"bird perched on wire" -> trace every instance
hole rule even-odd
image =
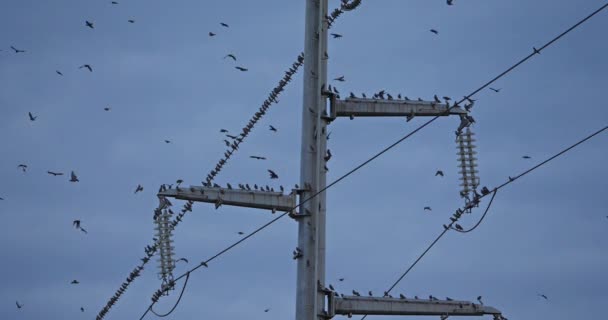
[[[143,185],[142,187],[139,183],[134,193],[135,194],[144,190]]]
[[[31,121],[35,121],[37,117],[38,116],[34,116],[31,112],[28,112],[29,120]]]
[[[80,65],[79,69],[85,68],[89,70],[91,72],[93,71],[91,66],[89,64],[85,64],[81,66]]]
[[[355,290],[352,290],[353,295],[356,296],[360,296],[360,293]]]
[[[26,171],[28,167],[27,165],[23,164],[19,164],[18,167],[19,168],[24,172],[26,172]]]
[[[439,176],[443,177],[444,175],[443,171],[441,170],[437,170],[435,176]]]
[[[69,181],[72,182],[79,182],[79,180],[77,176],[74,171],[71,171],[71,175],[69,176],[71,176]]]
[[[484,195],[484,196],[490,193],[490,191],[485,185],[481,190],[482,195]]]
[[[273,171],[269,169],[268,170],[268,171],[270,175],[270,179],[277,179],[279,178],[277,174]]]

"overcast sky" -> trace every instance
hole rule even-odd
[[[155,232],[152,218],[158,186],[182,178],[186,185],[199,185],[225,151],[221,127],[238,133],[303,49],[304,1],[195,1],[119,0],[115,6],[108,0],[1,0],[0,5],[0,111],[0,214],[4,231],[0,233],[0,319],[92,319],[138,263]],[[448,233],[394,290],[412,296],[474,300],[478,295],[512,319],[599,319],[606,316],[608,255],[608,135],[604,133],[501,190],[482,226],[469,234]],[[381,90],[429,100],[436,94],[460,99],[606,2],[601,0],[455,0],[453,7],[440,0],[364,0],[360,8],[339,18],[332,30],[345,36],[329,42],[329,78],[345,75],[345,83],[334,83],[342,92],[371,93]],[[381,295],[441,231],[455,209],[461,205],[454,135],[459,119],[452,117],[438,120],[328,191],[327,278],[341,293],[355,290]],[[502,91],[482,90],[473,109],[481,184],[493,188],[608,123],[605,93],[608,76],[608,11],[601,13],[491,86]],[[287,216],[215,261],[206,269],[193,273],[184,297],[171,319],[289,319],[294,317],[296,265],[290,254],[297,244],[297,224]],[[218,176],[216,183],[243,183],[290,187],[299,182],[302,77],[299,73]],[[275,217],[268,211],[197,204],[175,231],[176,255],[197,264],[239,239],[238,231],[249,232]],[[420,117],[408,122],[401,118],[341,118],[332,122],[328,181],[332,181],[426,121]],[[105,319],[138,319],[159,284],[154,261],[125,293]],[[475,225],[483,208],[461,219],[464,227]],[[159,303],[158,312],[169,310],[177,293]],[[73,219],[80,219],[88,235],[72,227]],[[275,170],[281,179],[270,181],[267,168]],[[267,161],[250,160],[249,155],[266,155]],[[65,172],[65,176],[51,177],[46,170]],[[73,169],[81,182],[68,182]],[[95,29],[85,27],[85,19],[94,22]],[[433,176],[439,168],[446,174],[444,178]],[[232,52],[239,61],[222,58]],[[77,67],[89,63],[94,72]],[[15,54],[10,45],[27,52]],[[133,194],[138,183],[145,191]],[[25,174],[16,166],[28,164]],[[239,73],[236,64],[250,69]],[[180,263],[176,275],[187,267]],[[38,118],[30,122],[28,111]],[[279,131],[268,131],[270,123]]]

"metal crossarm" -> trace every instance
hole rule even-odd
[[[343,117],[404,117],[427,116],[443,116],[467,114],[467,111],[459,107],[454,107],[450,108],[447,104],[430,101],[404,100],[371,99],[367,98],[348,98],[341,100],[334,96],[330,96],[330,118]]]
[[[231,189],[214,187],[208,187],[192,186],[188,188],[181,188],[167,189],[158,193],[159,196],[170,197],[178,199],[200,202],[212,203],[216,205],[216,208],[222,205],[264,209],[274,211],[291,211],[296,205],[296,192],[286,195],[279,192],[252,190]]]

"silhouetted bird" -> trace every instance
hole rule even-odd
[[[343,76],[341,76],[334,79],[336,81],[343,82],[345,81],[345,77]]]
[[[479,303],[483,305],[482,298],[482,296],[478,296],[477,299],[479,302]]]
[[[227,28],[229,27],[229,25],[225,23],[221,22],[220,21],[220,25]]]
[[[239,231],[238,233],[237,231],[237,234],[242,235],[244,235],[244,232]]]
[[[79,220],[75,220],[73,221],[73,225],[76,229],[80,229],[80,227],[81,221]]]
[[[80,65],[79,69],[86,68],[91,72],[93,71],[91,66],[89,64],[85,64],[81,66]]]
[[[60,172],[58,172],[48,171],[46,172],[50,175],[56,176],[60,176],[64,174]]]
[[[427,206],[423,208],[425,209],[424,210],[432,211],[431,207]]]
[[[462,225],[461,227],[459,224],[455,224],[455,228],[460,231],[463,231]]]
[[[542,294],[538,294],[538,296],[544,298],[546,300],[548,300],[548,297],[546,295]]]
[[[167,144],[171,143],[171,141],[169,140],[165,140],[163,141]]]
[[[484,195],[484,196],[490,193],[490,191],[485,185],[481,190],[482,195]]]
[[[228,54],[223,58],[225,59],[229,57],[230,58],[234,60],[234,61],[238,61],[237,60],[234,54]]]
[[[503,88],[494,89],[496,88],[489,87],[489,89],[497,93]]]
[[[331,35],[334,39],[344,37],[340,34],[334,33],[331,33]]]
[[[430,33],[431,32],[435,34],[438,35],[438,31],[434,29],[430,29]]]
[[[21,50],[16,48],[13,46],[9,47],[16,52],[14,53],[23,53],[27,52],[25,50]]]
[[[71,171],[71,176],[69,181],[72,182],[79,182],[79,180],[75,173],[73,172],[75,171]]]
[[[175,263],[182,261],[186,262],[184,263],[189,263],[189,261],[185,258],[181,258],[177,260],[176,259]]]
[[[85,24],[86,26],[92,29],[94,29],[94,27],[93,23],[87,20],[86,19]]]
[[[522,156],[523,159],[531,159],[531,157],[526,155]]]
[[[212,32],[210,32],[207,34],[211,37],[215,36],[216,34]]]
[[[128,22],[131,23],[135,23],[135,20],[131,19],[129,19]]]
[[[59,75],[63,76],[62,72],[61,72],[58,70],[56,70],[56,73]]]
[[[220,132],[223,133],[228,133],[228,130],[224,129],[220,129]]]
[[[234,67],[240,71],[244,72],[248,71],[248,69],[243,67],[238,66]]]
[[[135,194],[144,190],[143,185],[142,187],[139,183],[138,186],[136,188],[135,193],[134,191]]]
[[[273,171],[269,169],[268,170],[268,171],[270,175],[270,179],[278,179],[278,175]]]
[[[447,0],[447,5],[451,5],[449,6],[453,5],[453,0]]]
[[[533,47],[534,54],[540,54],[540,50],[535,47]]]
[[[267,309],[265,309],[264,312],[266,312],[266,313],[270,311],[272,309],[269,308]]]
[[[18,309],[20,309],[24,306],[21,304],[20,305],[18,301],[16,301],[16,305]]]
[[[29,120],[31,121],[35,121],[37,117],[38,116],[34,116],[31,112],[28,112]]]
[[[275,126],[270,125],[269,126],[269,130],[275,132],[279,131],[274,127]]]
[[[356,296],[360,296],[359,292],[355,291],[356,290],[352,290],[353,295]]]
[[[250,158],[260,160],[266,160],[266,158],[261,156],[250,156]]]
[[[443,171],[439,170],[438,169],[435,175],[435,176],[439,176],[443,177],[444,175]]]
[[[112,109],[109,107],[104,107],[104,111],[109,111]]]
[[[72,279],[71,284],[79,284],[79,281],[77,280],[73,280]]]
[[[84,312],[85,311],[83,307],[80,307],[81,312]]]
[[[26,172],[28,166],[24,164],[20,164],[19,163],[18,168],[21,168],[22,171],[25,172]]]

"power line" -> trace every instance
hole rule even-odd
[[[262,106],[250,121],[243,131],[244,135],[235,142],[236,146],[235,150],[255,124],[265,113],[272,102],[278,103],[277,98],[289,81],[303,63],[304,57],[301,53],[291,67],[285,74],[284,78],[279,82],[279,86],[275,87],[271,92],[268,99],[265,100]],[[149,256],[142,259],[143,263],[135,268],[128,280],[121,287],[96,316],[96,320],[102,320],[109,311],[126,290],[132,281],[139,276],[140,272],[149,261]],[[328,18],[328,28],[330,28],[335,20],[344,12],[355,10],[361,4],[362,0],[354,0],[350,3],[342,1],[340,8],[335,9]],[[219,160],[216,166],[216,170],[212,170],[207,177],[206,183],[210,184],[226,162],[232,153],[231,151],[229,154],[225,153],[225,158]],[[171,223],[170,227],[172,231],[183,218],[186,212],[191,211],[192,202],[188,200],[181,211]],[[159,243],[155,242],[146,253],[155,253]],[[226,249],[227,251],[243,241],[240,241]],[[213,258],[217,257],[226,251],[223,251]]]
[[[462,233],[467,233],[471,232],[477,228],[479,226],[486,216],[492,204],[498,190],[496,189],[492,192],[492,196],[485,211],[482,216],[479,220],[474,226],[467,230],[460,230],[451,226],[450,224],[449,229]]]
[[[461,103],[470,98],[488,86],[512,71],[528,60],[533,56],[548,47],[604,9],[608,7],[607,3],[581,20],[545,44],[539,49],[535,49],[533,53],[525,57],[465,97],[453,106],[448,108],[446,112],[456,107]],[[373,156],[314,194],[292,209],[295,210],[315,197],[349,176],[376,159],[430,124],[441,116],[436,116],[431,119],[409,133]],[[289,213],[285,212],[248,235],[221,251],[205,262],[191,270],[189,272],[194,271],[225,253],[260,231],[264,229],[283,217]],[[156,302],[158,299],[154,299],[151,305],[141,318],[142,319]],[[339,17],[342,10],[332,12],[333,17]],[[159,298],[162,294],[163,290],[159,290],[154,294]],[[180,280],[184,275],[174,279],[174,282]],[[358,3],[353,9],[360,4],[361,0]],[[333,22],[331,19],[327,22]],[[516,177],[518,179],[521,175]],[[334,14],[336,12],[340,13]]]
[[[492,197],[481,220],[471,229],[465,232],[469,232],[476,228],[481,222],[487,213],[498,190],[512,183],[517,179],[526,175],[562,155],[606,130],[608,126],[605,127],[593,133],[563,150],[551,157],[543,161],[537,165],[516,176],[516,178],[510,178],[509,180],[495,188],[489,193],[480,196],[476,199],[479,200],[485,197],[491,193]],[[452,225],[457,221],[452,221],[447,229],[446,227],[429,246],[425,250],[391,286],[386,292],[388,293],[398,285],[403,279],[430,250],[448,231],[452,229]],[[365,319],[368,315],[364,315],[361,320]]]

